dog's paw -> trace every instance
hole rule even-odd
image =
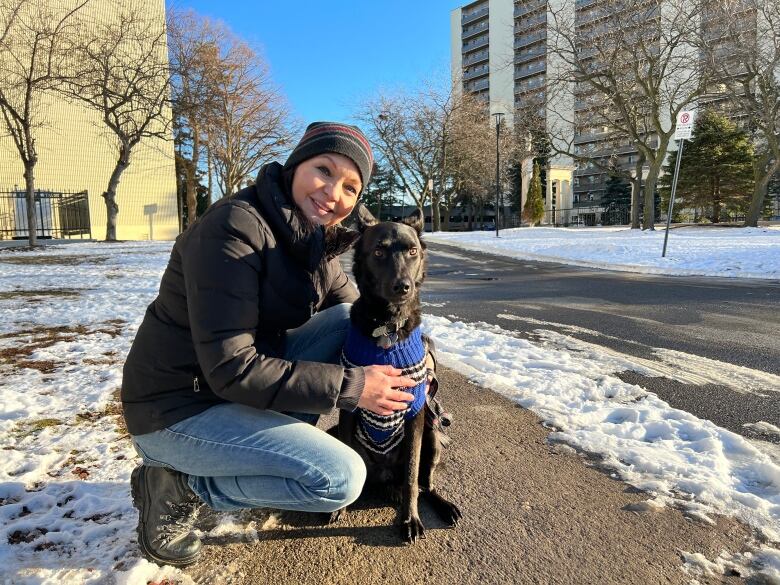
[[[456,526],[459,520],[462,519],[462,514],[458,507],[454,503],[443,501],[441,507],[437,511],[438,514],[443,521],[451,526]]]
[[[416,542],[419,538],[423,538],[425,537],[423,525],[419,518],[413,516],[413,518],[404,522],[401,527],[401,538],[407,543],[411,544]]]
[[[439,517],[446,523],[451,526],[455,526],[462,517],[462,514],[458,507],[453,503],[445,499],[434,491],[426,493],[429,502]]]
[[[347,508],[345,507],[330,513],[326,515],[327,517],[327,524],[334,524],[338,522],[343,518],[346,512]]]

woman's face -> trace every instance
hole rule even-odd
[[[358,168],[350,158],[336,153],[324,153],[301,162],[295,169],[292,185],[293,200],[302,213],[314,224],[327,227],[337,224],[347,217],[357,202],[362,185]]]

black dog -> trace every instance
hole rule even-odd
[[[400,488],[401,501],[402,539],[412,543],[425,534],[418,512],[418,494],[422,492],[439,516],[450,525],[455,525],[462,516],[456,505],[443,498],[434,488],[433,479],[445,438],[440,430],[450,422],[435,397],[438,384],[432,371],[425,368],[425,357],[432,342],[420,333],[421,316],[419,292],[426,270],[425,244],[420,238],[423,228],[423,218],[419,209],[401,222],[378,222],[362,204],[358,210],[358,225],[361,236],[355,248],[353,273],[361,293],[351,310],[352,329],[346,343],[342,360],[345,365],[368,365],[372,363],[390,363],[400,356],[403,363],[392,363],[418,382],[415,393],[416,398],[407,410],[385,417],[360,409],[354,412],[339,411],[338,437],[361,455],[368,468],[368,481]],[[427,376],[433,377],[426,397],[425,386]],[[343,510],[332,513],[331,521],[337,521]],[[366,361],[355,363],[350,360],[357,354]]]

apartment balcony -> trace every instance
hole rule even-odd
[[[547,4],[546,0],[538,0],[531,3],[518,6],[515,6],[514,11],[514,17],[516,18],[520,17],[538,10],[542,8],[546,8]]]
[[[464,71],[463,78],[463,82],[467,81],[489,74],[489,67],[486,65],[472,69],[474,70]]]
[[[467,28],[464,28],[462,32],[462,40],[465,40],[474,36],[488,29],[489,25],[489,21],[485,20]]]
[[[467,13],[465,11],[462,15],[461,24],[464,25],[475,21],[488,15],[489,9],[488,5],[487,4],[477,9]]]
[[[475,53],[470,53],[463,58],[462,62],[463,66],[467,66],[472,65],[478,63],[482,61],[487,61],[489,58],[489,51],[486,50]]]
[[[603,0],[575,0],[575,9],[578,10],[584,9],[597,4]]]
[[[528,34],[524,34],[515,39],[514,44],[514,48],[516,49],[530,45],[546,39],[546,30],[540,30],[539,32]]]
[[[547,12],[543,12],[527,19],[516,22],[514,26],[514,30],[515,34],[522,34],[522,32],[532,28],[541,24],[546,24],[547,20]]]
[[[541,62],[532,64],[528,66],[523,67],[519,67],[515,69],[515,74],[514,79],[516,80],[528,77],[545,71],[546,67],[546,61],[541,61]]]
[[[515,96],[522,96],[526,97],[530,93],[540,89],[544,89],[545,85],[545,76],[542,74],[535,77],[533,77],[521,82],[516,82],[514,90]]]
[[[487,46],[489,43],[489,36],[486,34],[482,35],[484,36],[478,37],[463,43],[462,48],[463,52],[476,50],[476,49]]]
[[[581,48],[577,49],[577,56],[579,60],[585,60],[590,58],[594,56],[599,53],[599,49],[594,47],[589,48]]]
[[[524,52],[516,52],[514,60],[515,65],[518,65],[537,59],[538,57],[546,55],[546,47],[542,47]]]
[[[467,91],[474,92],[483,90],[489,88],[489,77],[485,77],[475,81],[465,84]]]

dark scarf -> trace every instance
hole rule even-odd
[[[292,182],[295,168],[285,169],[276,161],[262,167],[256,181],[256,192],[265,218],[280,245],[287,251],[296,262],[312,273],[322,263],[348,250],[359,237],[358,232],[338,226],[328,228],[310,223],[299,211],[292,198]]]

